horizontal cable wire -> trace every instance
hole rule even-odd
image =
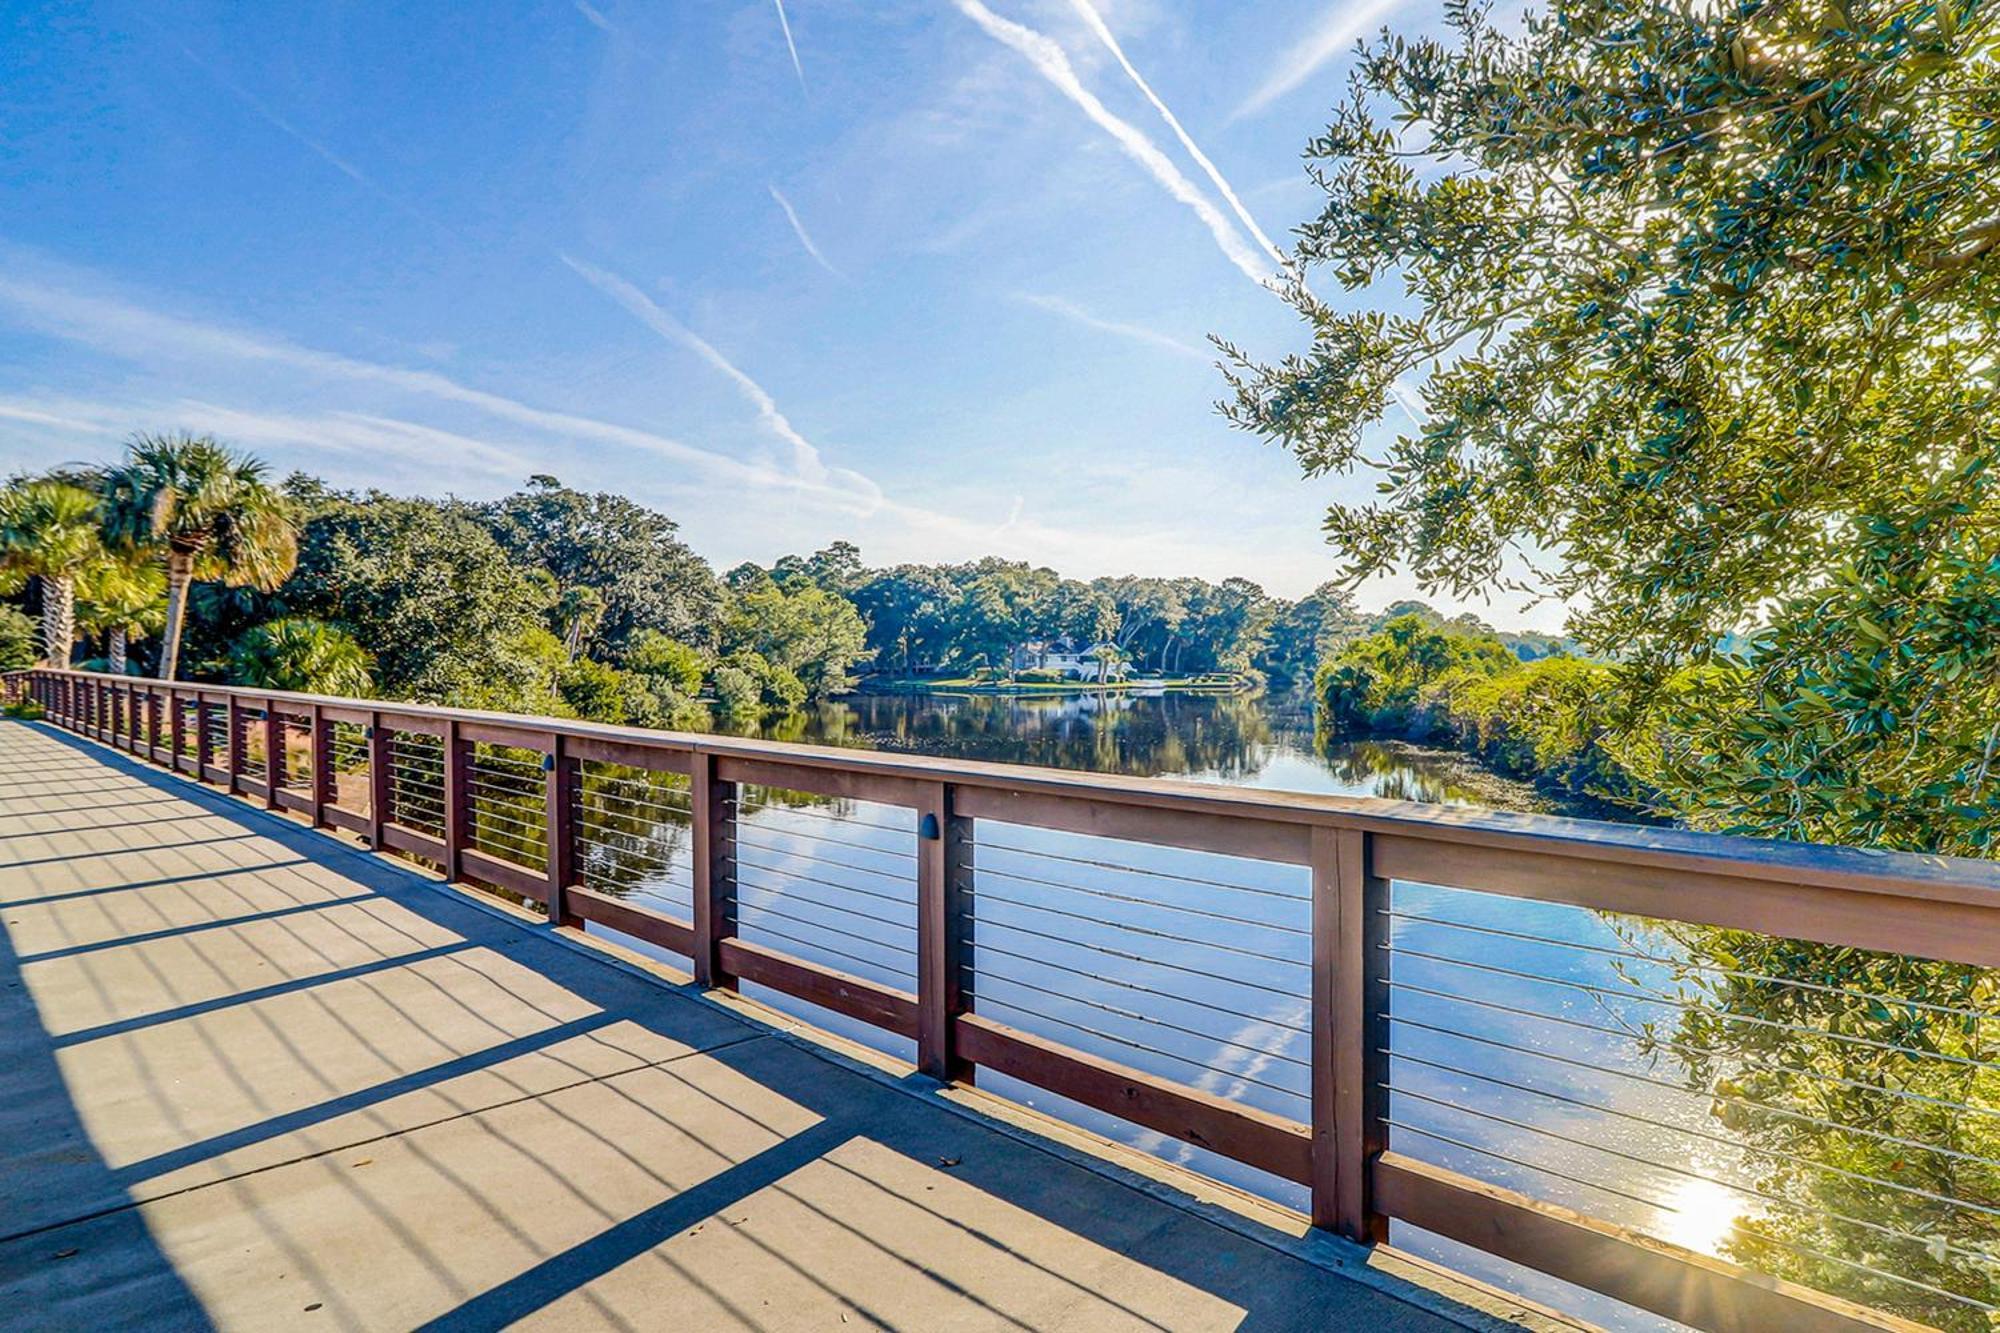
[[[1570,1174],[1559,1169],[1535,1163],[1435,1131],[1388,1118],[1385,1123],[1396,1129],[1456,1147],[1589,1189],[1613,1195],[1652,1209],[1680,1216],[1684,1211],[1666,1203],[1640,1197],[1614,1187]],[[2000,1309],[1982,1302],[1852,1260],[1843,1259],[1757,1232],[1760,1237],[1813,1256],[1825,1259],[1881,1277],[1900,1282],[1984,1309]]]
[[[825,901],[790,888],[765,885],[750,881],[740,881],[739,888],[770,895],[780,901],[805,903],[827,910],[841,913],[861,920],[914,934],[917,929],[914,923],[898,921],[861,911],[855,908]]]
[[[738,848],[748,848],[783,856],[808,860],[813,863],[840,867],[901,882],[911,882],[915,871],[910,868],[886,869],[882,867],[863,865],[804,849],[771,845],[744,838],[739,834],[735,841]],[[785,837],[781,830],[775,836]]]
[[[772,825],[753,825],[746,826],[749,830],[785,838],[797,838],[869,852],[875,854],[916,860],[918,854],[915,850],[898,847],[883,847]],[[752,842],[743,845],[758,846]]]
[[[585,776],[578,784],[578,791],[610,801],[631,801],[686,811],[694,801],[694,794],[683,787],[657,787],[651,783],[619,783]]]
[[[524,786],[511,786],[505,781],[477,772],[469,772],[463,777],[468,788],[509,799],[540,801],[546,798],[546,786],[540,782]]]
[[[914,836],[914,820],[910,826],[889,825],[825,812],[821,807],[806,805],[797,806],[766,802],[761,803],[739,802],[738,807],[739,813],[754,813],[770,810],[843,824]]]
[[[1198,1060],[1149,1046],[1137,1040],[1104,1032],[1072,1019],[1057,1017],[1004,998],[988,996],[983,998],[1000,1007],[1023,1014],[1130,1049],[1135,1050],[1233,1080],[1265,1088],[1270,1091],[1303,1101],[1310,1101],[1309,1094],[1263,1080],[1251,1075],[1208,1064]]]
[[[1168,902],[1016,874],[987,866],[975,866],[975,877],[994,876],[1018,882],[1166,911],[1175,912],[1229,924],[1311,938],[1311,932],[1303,928],[1230,915]]]
[[[975,898],[1035,913],[1043,913],[1152,938],[1224,952],[1261,962],[1294,967],[1310,968],[1310,962],[1280,957],[1217,942],[1173,934],[1149,928],[986,893],[974,893]]]
[[[1175,971],[1200,978],[1206,981],[1257,990],[1291,999],[1300,998],[1295,992],[1236,977],[1221,976],[1214,972],[1134,954],[1100,945],[1084,943],[1070,938],[990,918],[981,918],[978,924],[980,931],[997,928],[1131,962]],[[984,946],[975,942],[975,948]]]
[[[1960,1150],[1892,1135],[1876,1129],[1836,1121],[1722,1092],[1714,1083],[1697,1088],[1678,1081],[1586,1061],[1535,1048],[1520,1046],[1467,1032],[1441,1027],[1404,1016],[1384,1012],[1376,1015],[1381,1020],[1459,1040],[1477,1043],[1511,1053],[1559,1063],[1585,1072],[1619,1078],[1682,1094],[1692,1099],[1725,1103],[1754,1112],[1779,1116],[1831,1131],[1857,1134],[1908,1149],[1948,1157],[1979,1165],[1993,1165],[1993,1160]]]
[[[2000,1312],[2000,1306],[1942,1288],[1920,1280],[1875,1267],[1864,1262],[1831,1254],[1795,1241],[1762,1232],[1753,1232],[1758,1238],[1813,1258],[1865,1272],[1873,1276],[1904,1284],[1988,1312]]]
[[[1395,919],[1541,944],[1617,958],[1627,958],[1673,968],[1709,973],[1759,983],[1771,983],[1828,994],[1876,1002],[1888,1006],[1920,1009],[1934,1013],[1969,1018],[1983,1022],[2000,1022],[2000,1012],[1987,1012],[1801,980],[1738,970],[1630,949],[1618,949],[1427,916],[1409,914],[1388,909],[1377,909],[1383,915]]]
[[[1389,978],[1385,984],[1391,988],[1529,1018],[1541,1023],[1554,1023],[1633,1041],[1645,1040],[1661,1050],[1703,1059],[1731,1054],[1715,1048],[1698,1048],[1646,1035],[1635,1030],[1611,1027],[1430,988]],[[2000,1109],[1942,1099],[1904,1089],[1866,1083],[1810,1068],[1743,1063],[1740,1068],[1749,1072],[1801,1077],[1847,1087],[1858,1091],[1910,1100],[1945,1109],[2000,1118]]]
[[[1666,1203],[1646,1198],[1600,1182],[1573,1175],[1560,1169],[1532,1162],[1492,1148],[1485,1147],[1433,1130],[1388,1117],[1383,1117],[1382,1123],[1393,1129],[1417,1135],[1505,1162],[1586,1188],[1599,1191],[1651,1208],[1677,1214],[1681,1211]]]
[[[1839,1212],[1810,1205],[1756,1187],[1710,1177],[1687,1168],[1649,1158],[1498,1114],[1467,1107],[1443,1098],[1384,1082],[1378,1085],[1396,1095],[1432,1104],[1450,1111],[1535,1134],[1617,1158],[1649,1169],[1723,1188],[1806,1216],[1844,1223],[1924,1248],[1930,1243],[1925,1238]],[[1985,1264],[1985,1256],[1973,1254],[1973,1259]]]
[[[1228,881],[1197,877],[1162,870],[1148,869],[1095,859],[1027,848],[1016,845],[977,839],[975,845],[979,847],[1060,861],[1119,872],[1172,880],[1191,884],[1224,889],[1280,899],[1295,904],[1310,903],[1310,896]]]
[[[811,951],[822,953],[868,969],[906,978],[914,983],[917,979],[915,974],[909,970],[858,956],[827,945],[799,938],[761,924],[753,923],[753,928],[761,933]]]
[[[651,781],[585,771],[580,775],[582,784],[591,790],[608,790],[614,788],[629,790],[636,789],[654,797],[670,797],[684,800],[692,798],[687,779],[682,779],[679,783],[664,781]]]
[[[1617,988],[1564,978],[1550,977],[1383,943],[1377,948],[1404,956],[1622,1000],[1704,1014],[1723,1022],[1736,1022],[1802,1036],[1842,1042],[1919,1059],[1932,1059],[1989,1071],[2000,1071],[2000,1063],[1935,1051],[1924,1051],[1860,1036],[1748,1015],[1635,987]]]
[[[1781,1150],[1765,1148],[1724,1136],[1550,1091],[1471,1069],[1442,1064],[1425,1058],[1381,1048],[1381,1053],[1402,1061],[1460,1077],[1471,1078],[1536,1097],[1704,1140],[1736,1151],[1767,1157],[1826,1173],[1857,1183],[1879,1187],[1960,1209],[2000,1218],[1999,1209],[1840,1167]],[[1855,1225],[1872,1225],[1858,1220]]]
[[[792,870],[743,859],[739,856],[736,860],[738,868],[755,869],[797,880],[837,889],[904,907],[914,907],[915,901],[914,895],[895,895],[826,880]],[[808,862],[817,865],[818,861]]]
[[[736,905],[739,911],[747,909],[811,930],[824,931],[874,947],[900,954],[910,952],[905,948],[872,937],[801,917],[778,911],[764,904],[739,900]]]
[[[1019,987],[1069,1003],[1079,1004],[1121,1018],[1177,1032],[1209,1042],[1280,1061],[1305,1069],[1310,1069],[1310,1062],[1284,1053],[1246,1044],[1154,1017],[1082,997],[1054,990],[1008,976],[998,976],[988,973],[976,975],[981,980]],[[975,990],[975,998],[988,998],[991,992]],[[1008,1003],[1003,998],[994,997],[998,1003]]]
[[[546,836],[546,823],[541,820],[531,820],[511,813],[473,804],[466,807],[472,822],[478,825],[498,825],[527,832],[539,838]]]
[[[1062,965],[1037,956],[1013,952],[984,939],[966,944],[980,955],[992,954],[1044,967],[1093,982],[1131,991],[1308,1036],[1311,1029],[1278,1018],[1243,1011],[1123,980]],[[1005,976],[980,970],[973,964],[961,964],[962,969],[974,974],[975,979],[990,976],[1006,981]]]
[[[634,817],[633,811],[645,811],[669,817],[663,822],[677,822],[691,819],[691,811],[681,806],[651,803],[634,798],[613,798],[622,802],[623,808],[605,804],[593,799],[594,793],[582,793],[572,803],[573,809],[610,818],[630,819]]]

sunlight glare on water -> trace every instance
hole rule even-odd
[[[1663,1216],[1661,1238],[1684,1248],[1711,1255],[1719,1255],[1721,1246],[1732,1232],[1739,1217],[1739,1199],[1731,1190],[1707,1180],[1690,1179],[1681,1184],[1665,1204],[1674,1211]]]

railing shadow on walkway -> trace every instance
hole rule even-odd
[[[46,1301],[51,1324],[88,1325],[207,1326],[211,1316],[153,1232],[142,1204],[181,1192],[223,1188],[250,1197],[245,1177],[392,1137],[423,1159],[422,1129],[532,1101],[557,1118],[562,1135],[614,1160],[659,1199],[632,1212],[597,1197],[556,1158],[494,1117],[484,1128],[507,1145],[510,1171],[477,1177],[440,1159],[427,1162],[469,1220],[498,1226],[531,1258],[498,1282],[471,1283],[448,1237],[401,1225],[358,1172],[333,1175],[353,1207],[403,1246],[371,1261],[383,1281],[403,1265],[454,1296],[418,1321],[431,1328],[494,1328],[578,1298],[607,1324],[628,1318],[584,1288],[637,1262],[664,1264],[722,1314],[755,1324],[765,1315],[659,1247],[764,1195],[810,1221],[820,1239],[811,1253],[790,1253],[782,1233],[734,1231],[779,1286],[805,1286],[866,1322],[907,1323],[907,1312],[873,1306],[866,1292],[924,1285],[970,1324],[1027,1328],[1064,1303],[1119,1323],[1166,1327],[1158,1306],[1131,1297],[1152,1278],[1232,1309],[1236,1329],[1433,1327],[1431,1313],[1299,1257],[1297,1248],[1159,1201],[1160,1184],[1095,1167],[824,1053],[696,995],[622,968],[325,835],[46,727],[33,735],[190,809],[229,843],[251,838],[341,877],[349,891],[272,907],[270,891],[246,904],[229,886],[287,861],[217,875],[211,916],[19,954],[8,930],[0,939],[0,1251],[0,1299],[17,1314]],[[140,1044],[150,1033],[299,996],[386,1071],[409,1062],[385,1028],[340,1013],[329,992],[359,986],[413,1030],[484,1025],[484,1043],[360,1084],[313,1073],[321,1052],[292,1048],[307,1092],[286,1098],[211,1044],[205,1055],[258,1117],[220,1129],[190,1127],[172,1146],[108,1161],[92,1142],[93,1095],[64,1057],[107,1038]],[[107,989],[100,1021],[73,1030],[37,1011],[28,971],[166,940],[193,950],[211,972],[192,993],[160,976],[172,1002],[129,1013]],[[201,952],[215,935],[256,926],[314,952],[302,925],[347,930],[341,912],[365,911],[408,936],[408,949],[350,962],[267,983],[230,982],[225,959]],[[510,996],[547,1019],[524,1033],[467,1008],[463,991],[433,977],[397,992],[377,984],[395,973],[470,966],[481,953],[519,966],[481,968],[482,980],[536,977]],[[202,876],[149,860],[148,851],[202,842],[174,839],[121,851],[129,879],[7,899],[0,907],[71,904],[202,884]],[[557,1094],[587,1085],[618,1102],[621,1125],[655,1121],[697,1159],[727,1163],[702,1178],[575,1112]],[[592,1233],[551,1247],[522,1213],[521,1196],[565,1193],[602,1220]],[[339,1297],[343,1276],[300,1249],[297,1270],[341,1324],[367,1325],[373,1306]],[[976,1278],[937,1265],[922,1238],[944,1235],[984,1256]],[[973,1215],[954,1210],[918,1179],[944,1167],[955,1198],[970,1190],[1002,1205]],[[827,1269],[826,1233],[882,1270],[879,1283]],[[527,1054],[568,1064],[574,1079],[509,1068]],[[717,1087],[761,1088],[754,1105],[728,1104]],[[578,1058],[579,1041],[605,1043],[611,1059]],[[143,804],[139,825],[158,825],[158,800]],[[0,850],[0,879],[41,859],[8,862]],[[905,1164],[874,1171],[880,1148]],[[264,1019],[271,1041],[295,1040]],[[672,1086],[671,1104],[644,1091]],[[1092,1279],[1119,1270],[1112,1290]],[[1014,1289],[1034,1298],[1010,1310]],[[163,1108],[176,1098],[148,1088]]]

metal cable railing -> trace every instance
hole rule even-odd
[[[31,672],[25,686],[59,723],[256,792],[263,764],[281,779],[265,797],[549,910],[550,919],[682,956],[704,984],[746,984],[770,1002],[852,1023],[940,1078],[979,1068],[986,1088],[1037,1098],[1101,1131],[1312,1209],[1314,1221],[1364,1242],[1454,1240],[1696,1325],[1847,1329],[1865,1324],[1841,1299],[1950,1328],[1986,1328],[2000,1310],[2000,1028],[2000,873],[1984,866],[1544,820],[1521,820],[1017,769],[251,691]]]

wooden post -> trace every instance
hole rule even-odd
[[[209,706],[197,690],[194,699],[193,719],[195,726],[195,748],[196,766],[195,775],[199,781],[208,781],[207,772],[212,760],[212,738],[208,724]]]
[[[148,744],[148,755],[157,762],[162,735],[163,726],[161,694],[153,687],[149,685],[146,689],[146,705]]]
[[[443,871],[448,882],[456,882],[462,879],[462,852],[467,840],[467,771],[470,747],[460,739],[458,720],[446,719],[441,740],[442,760],[442,791],[444,856]]]
[[[693,868],[693,968],[698,985],[736,990],[736,979],[725,969],[718,950],[722,940],[733,937],[737,930],[735,833],[737,796],[735,784],[715,777],[715,756],[697,751],[692,756]]]
[[[225,708],[225,723],[227,752],[225,788],[232,793],[238,790],[239,778],[243,774],[245,757],[243,739],[246,730],[244,712],[236,695],[232,694],[227,697]]]
[[[383,830],[388,820],[392,790],[389,771],[390,759],[389,733],[383,725],[379,710],[370,713],[367,737],[369,742],[370,820],[370,840],[376,851],[384,850]]]
[[[286,767],[284,745],[284,729],[281,716],[273,700],[266,698],[262,728],[265,757],[266,781],[265,805],[267,809],[280,809],[279,793],[284,785]]]
[[[547,844],[547,913],[551,926],[583,927],[583,920],[568,911],[564,899],[567,888],[575,881],[575,850],[574,801],[580,782],[580,763],[567,754],[564,736],[552,733],[548,739],[549,750],[545,758],[545,783],[546,787],[545,832]]]
[[[917,925],[918,977],[918,1066],[921,1071],[944,1082],[962,1076],[967,1070],[955,1051],[953,1020],[969,1008],[970,993],[963,965],[968,959],[971,820],[955,814],[952,787],[945,782],[931,785],[918,809]]]
[[[1315,828],[1312,848],[1314,960],[1313,973],[1313,1099],[1312,1208],[1314,1225],[1331,1227],[1351,1240],[1368,1246],[1386,1238],[1387,1220],[1375,1208],[1371,1178],[1374,1160],[1387,1147],[1385,1117],[1389,1027],[1381,1016],[1389,1010],[1386,906],[1389,884],[1372,873],[1370,835],[1357,829]]]
[[[180,695],[169,686],[167,693],[169,758],[171,767],[178,772],[180,761],[185,752],[184,711]]]
[[[325,826],[325,807],[333,802],[334,778],[330,743],[332,726],[324,718],[319,703],[308,706],[309,744],[309,819],[314,827]]]

